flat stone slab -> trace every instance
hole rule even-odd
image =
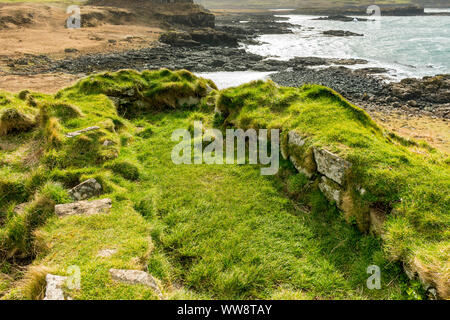
[[[345,178],[349,168],[351,167],[351,163],[328,151],[327,150],[314,148],[313,150],[315,159],[317,166],[317,171],[339,184],[343,185],[345,181]]]
[[[153,289],[158,296],[162,299],[162,294],[156,281],[151,275],[146,272],[137,270],[110,269],[109,271],[111,276],[113,280],[122,282],[130,284],[139,284],[147,286]]]
[[[68,138],[70,138],[78,136],[86,132],[87,132],[100,129],[101,128],[97,126],[93,126],[84,129],[69,133],[65,135]]]
[[[98,196],[100,195],[102,190],[102,186],[94,179],[93,180],[92,178],[87,180],[76,186],[70,190],[69,189],[69,194],[74,200],[79,201],[88,199],[92,197]]]
[[[78,215],[88,215],[86,216],[102,213],[108,213],[111,207],[112,207],[112,203],[111,199],[107,198],[105,199],[90,201],[80,201],[72,203],[56,205],[55,208],[55,213],[61,217],[65,216]]]
[[[46,290],[44,300],[65,300],[63,289],[64,285],[69,277],[59,276],[50,274],[46,274]]]

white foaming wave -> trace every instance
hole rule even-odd
[[[388,75],[393,80],[397,80],[407,77],[419,77],[450,72],[450,39],[447,35],[450,31],[450,27],[442,17],[436,17],[432,19],[428,17],[385,17],[381,24],[377,25],[372,22],[347,22],[320,20],[314,20],[316,16],[288,15],[290,22],[299,26],[292,28],[294,34],[272,35],[262,35],[258,39],[263,45],[249,45],[243,47],[249,52],[280,60],[287,60],[297,57],[348,58],[361,58],[370,62],[362,67],[381,67],[392,70]],[[322,31],[332,29],[345,30],[364,34],[364,37],[327,37],[322,35]],[[347,66],[353,68],[358,68],[363,66]]]

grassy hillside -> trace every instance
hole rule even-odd
[[[320,86],[310,86],[299,89],[277,87],[272,83],[256,82],[219,93],[212,82],[196,77],[185,71],[174,72],[163,70],[141,73],[126,71],[91,76],[54,95],[23,92],[16,94],[0,93],[0,128],[4,129],[0,141],[0,295],[5,299],[28,299],[41,297],[46,272],[67,276],[69,266],[78,266],[81,271],[81,290],[67,290],[74,299],[157,299],[150,288],[113,282],[108,272],[110,268],[146,270],[158,279],[165,298],[214,299],[403,299],[424,297],[424,290],[416,280],[410,281],[403,272],[401,262],[416,258],[429,268],[439,268],[448,261],[448,160],[435,150],[385,134],[363,111],[351,106],[336,94]],[[387,222],[383,238],[361,232],[346,221],[345,216],[324,198],[317,187],[287,161],[282,161],[278,176],[261,176],[259,167],[250,165],[174,165],[170,159],[174,144],[169,137],[176,128],[192,128],[194,120],[202,120],[205,126],[273,127],[300,130],[311,135],[311,145],[328,147],[358,164],[354,182],[367,182],[367,197],[361,201],[393,201],[404,198]],[[113,206],[110,214],[59,218],[54,215],[54,204],[72,202],[66,190],[87,179],[94,178],[102,185],[104,191],[100,198],[112,198]],[[382,274],[382,290],[368,290],[366,267],[374,264],[380,266]],[[95,125],[101,128],[68,139],[64,134]],[[108,258],[99,257],[98,252],[104,249],[116,249],[117,253]],[[215,103],[227,118],[214,116]],[[186,97],[199,99],[194,107],[186,103]],[[26,203],[21,211],[14,208],[20,203]],[[383,166],[391,161],[392,171]],[[15,117],[4,116],[14,110]]]

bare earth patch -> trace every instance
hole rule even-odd
[[[410,116],[395,114],[378,113],[380,112],[371,114],[376,121],[388,129],[403,137],[410,138],[416,140],[421,140],[425,141],[434,147],[449,154],[450,154],[450,125],[448,120],[439,118],[435,118],[423,115],[421,116]]]
[[[17,58],[24,54],[47,55],[53,58],[62,58],[66,56],[72,57],[78,55],[89,53],[110,52],[141,48],[146,46],[155,41],[163,30],[157,26],[157,22],[149,20],[144,23],[136,18],[133,13],[125,9],[105,7],[81,6],[81,17],[82,28],[76,29],[66,29],[66,21],[69,16],[65,11],[66,7],[58,7],[41,4],[26,3],[28,4],[0,4],[0,43],[5,44],[0,47],[0,59],[7,57],[13,57]],[[1,63],[0,67],[5,68]]]
[[[0,90],[3,90],[11,92],[18,92],[27,89],[31,91],[41,92],[50,94],[55,93],[61,89],[65,87],[69,86],[84,75],[74,75],[62,73],[52,73],[50,74],[41,74],[29,76],[17,75],[12,75],[0,76]]]

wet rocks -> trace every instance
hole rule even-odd
[[[87,180],[76,186],[70,190],[69,189],[69,194],[73,199],[77,201],[84,200],[100,195],[102,190],[102,187],[96,180],[91,178]]]
[[[87,216],[102,213],[108,213],[111,207],[112,207],[112,203],[111,199],[105,199],[90,201],[79,201],[74,203],[55,205],[55,213],[60,217],[76,215],[85,215]]]
[[[335,36],[339,37],[350,36],[365,36],[362,34],[360,34],[348,31],[342,30],[327,30],[322,32],[322,34],[329,36]]]
[[[240,38],[241,41],[246,43],[258,36],[264,34],[286,34],[293,33],[292,28],[299,26],[286,22],[288,18],[276,16],[269,14],[232,14],[228,15],[216,16],[216,29],[219,30],[232,33]]]

